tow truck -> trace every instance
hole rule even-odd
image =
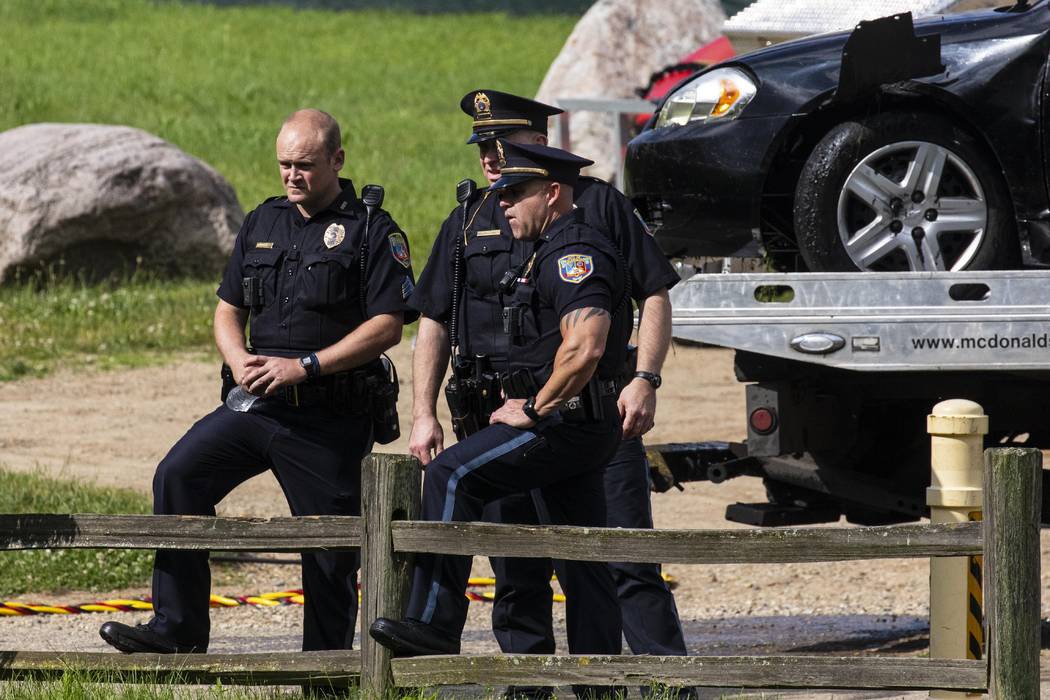
[[[696,274],[672,289],[674,338],[735,350],[735,376],[746,385],[747,438],[738,444],[708,442],[651,446],[650,459],[657,491],[688,481],[709,480],[715,483],[742,476],[761,477],[769,502],[731,504],[726,519],[762,527],[836,521],[841,517],[861,525],[913,521],[926,515],[925,487],[929,485],[929,442],[924,419],[934,404],[946,398],[966,398],[980,403],[990,418],[989,444],[1018,444],[1050,449],[1050,273],[1038,270],[956,272]],[[1044,488],[1044,522],[1050,513]]]

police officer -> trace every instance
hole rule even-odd
[[[227,402],[195,424],[159,464],[154,480],[154,514],[215,515],[215,505],[238,484],[270,468],[284,491],[293,515],[357,515],[360,511],[360,461],[372,449],[376,398],[388,397],[380,354],[400,341],[413,280],[406,238],[386,212],[361,202],[351,181],[338,178],[344,163],[339,126],[329,114],[315,110],[300,110],[286,119],[277,137],[276,152],[286,196],[267,200],[245,218],[219,288],[214,323],[215,341],[230,371]],[[154,618],[142,625],[105,622],[99,634],[121,652],[205,652],[208,646],[210,578],[207,552],[160,550],[156,555],[153,577]],[[303,553],[302,576],[305,597],[303,650],[351,648],[356,622],[358,552]],[[247,344],[245,329],[249,319],[251,340]]]
[[[496,332],[488,318],[476,325],[467,308],[463,336],[496,335],[500,338],[480,338],[483,347],[504,347],[505,353],[490,364],[506,399],[491,415],[489,425],[437,455],[427,464],[422,509],[425,520],[466,521],[481,519],[483,505],[509,494],[538,490],[546,507],[545,520],[556,524],[597,525],[606,523],[601,470],[621,439],[615,378],[623,364],[630,324],[623,263],[607,239],[583,221],[582,213],[574,210],[572,198],[580,167],[592,162],[557,149],[508,143],[496,145],[507,154],[503,175],[494,185],[515,243],[534,242],[529,253],[503,278],[498,290],[501,324]],[[378,619],[371,629],[372,636],[399,655],[458,653],[468,603],[464,596],[472,558],[460,556],[417,555],[406,620]],[[559,579],[567,593],[567,629],[572,653],[620,653],[620,610],[607,565],[591,562],[556,562]],[[480,249],[498,238],[478,231],[466,245]],[[468,252],[468,266],[486,268],[485,264]],[[442,257],[429,261],[423,278],[433,265],[445,266]]]
[[[652,528],[648,467],[640,436],[652,427],[660,372],[670,341],[670,304],[667,292],[679,279],[629,201],[611,185],[595,178],[581,177],[574,191],[576,204],[588,222],[609,237],[629,265],[631,294],[640,311],[636,366],[623,370],[618,408],[623,418],[624,440],[604,471],[609,526]],[[414,421],[409,450],[425,463],[443,448],[443,433],[434,408],[449,353],[446,329],[452,310],[448,292],[458,255],[467,255],[461,314],[465,323],[498,322],[499,305],[495,287],[502,274],[518,264],[527,251],[514,242],[495,197],[488,191],[478,194],[467,207],[454,209],[439,233],[418,290],[408,302],[422,313],[414,358]],[[492,624],[502,650],[508,653],[553,653],[555,648],[551,617],[550,561],[546,559],[492,558],[497,581]],[[686,648],[673,596],[662,579],[659,564],[611,563],[623,615],[624,634],[634,654],[685,655]],[[459,106],[474,121],[469,143],[479,144],[481,169],[489,183],[498,179],[501,173],[495,138],[521,144],[546,144],[548,118],[562,110],[522,97],[487,89],[466,93]],[[517,494],[488,505],[485,520],[528,524],[537,522],[536,509],[527,494]],[[506,350],[498,344],[485,344],[490,336],[472,334],[460,342],[456,359],[466,376],[476,367],[475,357],[498,357]],[[476,424],[492,406],[473,406],[481,416],[467,421]],[[462,222],[466,221],[465,248],[457,254],[457,241],[465,236]],[[510,695],[529,694],[523,689],[511,689]]]

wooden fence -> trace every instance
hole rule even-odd
[[[102,671],[129,680],[176,679],[183,683],[309,684],[339,687],[358,682],[381,698],[396,688],[452,684],[513,685],[643,685],[649,683],[763,689],[876,689],[987,692],[995,699],[1038,698],[1039,666],[1041,453],[1034,449],[992,449],[985,453],[985,513],[983,522],[860,528],[812,528],[765,530],[641,530],[417,522],[420,478],[418,462],[403,455],[374,455],[365,461],[362,518],[314,517],[258,519],[176,516],[0,515],[0,549],[83,547],[273,551],[277,552],[362,547],[361,651],[185,655],[90,653],[0,652],[0,679],[56,677],[71,669]],[[545,556],[565,559],[702,564],[803,562],[984,555],[986,660],[877,657],[783,656],[629,656],[463,655],[391,659],[388,651],[368,638],[366,629],[377,616],[400,617],[407,590],[412,552],[470,555]]]

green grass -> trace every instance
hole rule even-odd
[[[215,283],[191,280],[159,281],[134,278],[121,284],[83,285],[71,280],[50,282],[44,287],[33,285],[0,287],[0,328],[4,329],[5,341],[0,344],[0,381],[43,375],[58,367],[66,368],[136,366],[162,360],[173,351],[208,347],[212,339],[211,321],[215,303]]]
[[[29,592],[42,592],[74,589],[79,590],[109,591],[128,586],[147,584],[151,575],[153,552],[147,551],[85,549],[57,549],[0,552],[0,597]],[[0,468],[0,513],[90,513],[135,514],[152,512],[148,498],[130,490],[98,487],[69,480],[56,480],[36,474],[12,472]]]
[[[269,5],[222,8],[208,5],[146,0],[1,0],[0,85],[0,131],[38,121],[130,124],[156,134],[214,166],[233,184],[245,209],[281,191],[272,146],[279,122],[296,107],[313,106],[332,112],[342,123],[349,164],[343,171],[359,184],[377,182],[387,187],[386,207],[409,235],[418,275],[442,220],[454,205],[454,183],[466,176],[480,179],[476,147],[465,145],[470,120],[458,110],[458,100],[467,90],[484,86],[532,95],[577,19],[573,15],[433,14],[371,10],[338,12]],[[0,325],[7,340],[0,344],[0,381],[42,375],[59,366],[124,367],[162,360],[174,350],[210,348],[215,281],[133,282],[125,286],[52,284],[45,293],[16,285],[0,289]]]
[[[566,15],[513,16],[502,13],[421,15],[407,12],[298,10],[272,5],[230,8],[143,0],[3,0],[0,4],[0,83],[5,89],[0,104],[0,131],[34,121],[123,123],[157,134],[212,165],[232,183],[246,209],[281,190],[273,153],[274,138],[281,120],[293,110],[307,105],[330,111],[343,125],[348,164],[344,171],[360,184],[376,182],[387,187],[387,207],[409,235],[418,259],[425,255],[442,220],[454,206],[454,183],[466,176],[480,178],[476,147],[465,146],[470,121],[458,109],[458,100],[468,90],[482,86],[532,95],[577,19]]]

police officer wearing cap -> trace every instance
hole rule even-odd
[[[582,175],[574,191],[576,204],[588,222],[607,236],[628,263],[631,295],[640,309],[638,361],[621,372],[618,408],[623,418],[624,440],[604,472],[609,526],[652,528],[648,468],[640,435],[652,428],[660,370],[670,342],[670,306],[668,291],[679,279],[629,201],[609,183]],[[435,241],[428,268],[421,274],[418,291],[408,302],[422,313],[414,360],[414,422],[409,450],[425,463],[443,448],[443,431],[436,417],[436,400],[449,355],[448,329],[453,311],[450,299],[457,263],[464,265],[459,325],[499,324],[498,283],[502,274],[519,264],[529,249],[514,240],[493,193],[484,190],[449,215]],[[551,563],[548,559],[492,558],[497,584],[492,624],[503,651],[510,653],[553,653],[555,647],[551,617]],[[625,636],[634,654],[685,655],[686,648],[673,596],[662,579],[658,564],[611,563],[623,614]],[[479,144],[482,172],[491,183],[501,176],[496,138],[520,144],[545,144],[548,118],[562,110],[526,98],[486,89],[469,92],[461,101],[461,109],[474,119],[470,142]],[[506,351],[499,343],[484,345],[490,336],[471,333],[460,342],[453,362],[460,365],[460,381],[474,391],[466,402],[466,416],[455,425],[458,436],[484,425],[493,403],[477,396],[486,391],[486,382],[476,379],[481,366]],[[535,524],[537,516],[531,497],[520,493],[487,506],[486,521]]]
[[[484,504],[510,494],[538,490],[545,507],[545,523],[599,526],[605,523],[604,488],[600,472],[620,441],[620,419],[616,406],[616,376],[622,366],[631,325],[624,264],[606,237],[585,223],[581,212],[574,210],[571,198],[580,167],[591,162],[555,148],[506,143],[503,176],[492,186],[516,243],[533,242],[531,249],[498,284],[500,329],[479,340],[484,346],[504,349],[489,365],[505,398],[483,428],[435,456],[426,466],[422,513],[424,520],[455,521],[480,520]],[[468,604],[464,596],[472,558],[460,556],[417,555],[406,620],[377,619],[370,634],[399,655],[457,653]],[[591,562],[556,562],[558,577],[567,594],[567,628],[572,653],[620,653],[620,609],[607,565]],[[464,336],[475,337],[479,334],[466,308]],[[440,258],[429,262],[426,269],[446,263]],[[486,245],[483,235],[475,245]]]
[[[195,424],[158,465],[154,481],[154,514],[215,515],[215,507],[236,485],[268,469],[274,472],[294,515],[358,515],[360,511],[360,463],[376,438],[390,440],[393,393],[380,354],[400,341],[404,318],[414,315],[404,303],[414,285],[406,237],[373,196],[365,205],[351,182],[337,176],[344,163],[339,126],[331,116],[317,110],[299,110],[285,121],[276,140],[276,154],[287,196],[269,199],[245,217],[221,283],[214,321],[215,342],[228,367],[227,401]],[[156,555],[153,577],[154,618],[136,627],[109,621],[99,631],[105,640],[122,652],[204,652],[208,648],[210,577],[207,552],[160,550]],[[357,614],[356,578],[360,555],[355,551],[302,553],[302,578],[305,595],[303,650],[346,649],[352,646]],[[245,334],[250,319],[250,345]]]

